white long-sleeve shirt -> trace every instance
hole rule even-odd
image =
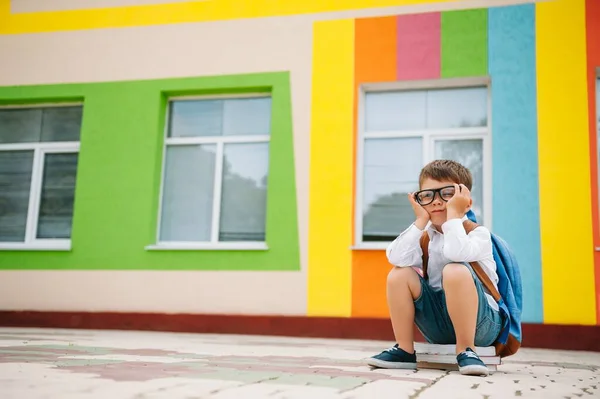
[[[429,285],[436,290],[442,289],[442,269],[446,264],[454,262],[478,262],[497,289],[498,277],[496,271],[496,265],[493,257],[491,235],[488,229],[483,226],[479,226],[467,235],[462,222],[468,218],[466,216],[461,219],[451,219],[445,222],[441,227],[443,234],[437,231],[429,222],[425,229],[430,237],[428,253],[429,254],[428,267]],[[398,267],[417,267],[422,268],[422,251],[420,245],[420,239],[423,231],[413,224],[404,231],[387,247],[386,254],[390,263]],[[488,302],[494,309],[498,310],[498,304],[485,289]]]

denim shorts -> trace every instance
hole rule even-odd
[[[453,326],[447,310],[445,294],[443,290],[435,290],[420,276],[421,286],[421,295],[414,301],[415,311],[415,323],[427,341],[431,343],[440,344],[456,344],[456,338]],[[493,345],[501,330],[502,322],[499,312],[491,307],[488,301],[482,284],[476,276],[470,265],[464,264],[471,272],[475,283],[478,295],[478,309],[476,326],[475,343],[476,346],[484,347]]]

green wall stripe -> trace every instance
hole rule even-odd
[[[487,9],[477,9],[475,10],[467,10],[443,12],[441,18],[441,76],[445,78],[473,76],[484,76],[488,74],[487,35],[487,22],[488,13]]]
[[[0,104],[39,103],[79,99],[84,101],[84,108],[76,189],[71,251],[58,252],[44,251],[0,251],[0,269],[48,269],[227,270],[300,270],[300,265],[289,72],[278,72],[242,75],[81,84],[5,87],[0,87]],[[190,95],[244,93],[250,92],[272,92],[272,122],[267,199],[266,241],[269,249],[265,251],[197,250],[185,251],[146,251],[145,246],[155,244],[162,165],[166,100],[168,95]]]

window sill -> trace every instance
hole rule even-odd
[[[359,243],[356,245],[350,247],[351,250],[386,250],[390,243],[388,242],[380,242],[376,243],[372,242],[368,242],[366,243]]]
[[[208,243],[201,243],[193,242],[189,243],[185,242],[164,242],[146,246],[145,249],[151,251],[188,250],[233,250],[256,251],[264,251],[269,249],[265,242],[230,242]]]
[[[4,242],[0,242],[0,251],[71,251],[71,240],[48,240],[47,241],[35,242],[28,243]]]

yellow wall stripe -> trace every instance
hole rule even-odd
[[[283,1],[263,0],[242,1],[236,0],[210,0],[195,2],[120,7],[34,13],[10,14],[9,0],[0,0],[0,34],[10,34],[109,28],[212,21],[234,19],[281,16],[354,10],[358,9],[402,6],[433,3],[431,0],[304,0],[287,0]],[[437,0],[436,3],[460,2],[465,0]]]
[[[596,324],[594,288],[594,274],[590,180],[586,68],[585,0],[557,0],[536,4],[536,39],[538,98],[538,128],[540,205],[544,318],[544,323],[577,324]]]
[[[351,287],[352,199],[353,154],[354,148],[353,138],[354,20],[339,20],[330,22],[317,22],[314,27],[313,52],[312,114],[310,148],[309,230],[308,261],[308,297],[307,312],[309,316],[351,316]]]

